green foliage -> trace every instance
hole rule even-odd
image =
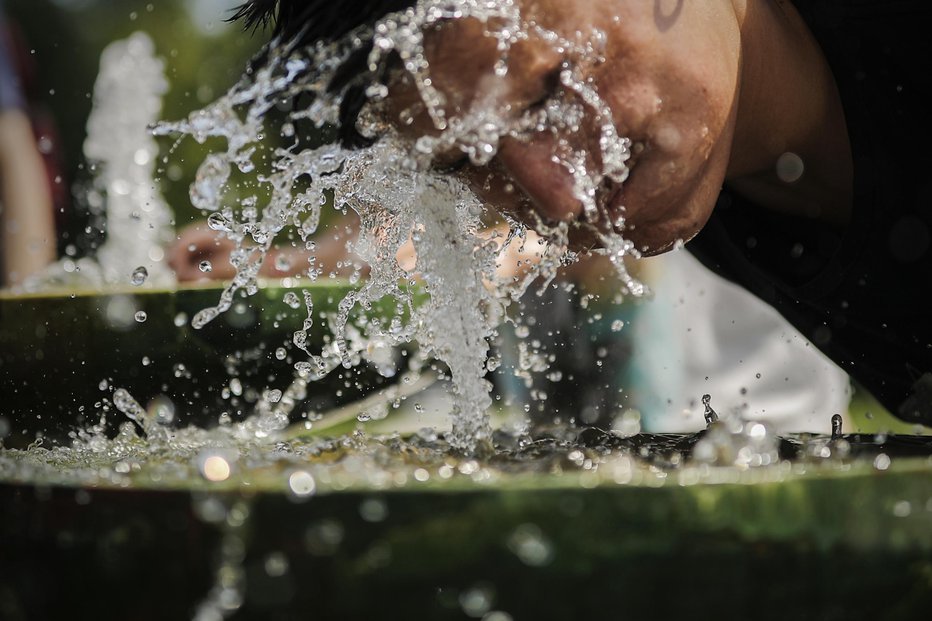
[[[856,384],[852,386],[854,390],[849,410],[849,418],[854,428],[845,432],[858,433],[891,433],[913,435],[932,435],[932,428],[901,421],[888,411],[864,388]]]

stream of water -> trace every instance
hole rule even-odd
[[[312,255],[322,211],[331,192],[335,209],[356,211],[362,228],[352,250],[372,268],[362,288],[344,299],[336,326],[336,344],[347,366],[344,329],[349,311],[389,295],[410,309],[412,288],[398,286],[413,279],[394,258],[410,243],[417,255],[416,279],[429,293],[429,302],[414,310],[407,324],[371,325],[368,336],[395,344],[414,342],[449,367],[453,381],[452,446],[469,453],[488,443],[491,431],[488,416],[490,386],[487,380],[489,342],[509,303],[519,298],[534,279],[552,280],[558,268],[576,258],[567,248],[567,225],[553,227],[525,278],[504,280],[496,275],[496,256],[510,245],[522,245],[528,232],[512,220],[510,233],[491,237],[482,234],[484,206],[459,179],[432,171],[435,156],[457,149],[477,165],[488,163],[497,151],[500,138],[561,127],[579,131],[582,118],[593,115],[601,125],[601,169],[587,168],[585,155],[563,147],[558,154],[566,169],[573,171],[574,194],[584,206],[585,222],[593,226],[618,271],[621,291],[641,296],[645,289],[625,271],[624,257],[638,254],[621,235],[594,226],[606,216],[594,190],[606,179],[624,181],[630,141],[617,135],[604,102],[590,83],[577,76],[575,66],[598,57],[601,36],[594,32],[589,40],[569,41],[526,22],[511,2],[423,1],[410,10],[391,15],[332,44],[319,44],[312,49],[295,49],[290,41],[271,41],[260,66],[222,98],[183,121],[158,125],[157,133],[190,136],[200,142],[221,138],[226,149],[208,154],[191,189],[192,203],[209,215],[209,226],[238,244],[231,259],[238,272],[217,304],[193,317],[192,326],[201,327],[228,309],[238,291],[255,292],[262,260],[283,231],[293,226]],[[510,47],[532,35],[564,50],[567,57],[558,90],[546,105],[515,120],[494,106],[474,106],[465,114],[448,118],[442,104],[443,96],[433,87],[422,32],[443,19],[479,19],[498,43],[502,57],[495,74],[504,79]],[[336,70],[370,38],[374,41],[367,63],[376,77],[394,53],[415,85],[437,132],[406,143],[387,124],[380,104],[388,88],[374,76],[366,91],[369,101],[356,125],[363,134],[379,138],[369,148],[351,149],[332,144],[316,148],[302,148],[299,141],[270,153],[263,151],[264,137],[271,131],[291,138],[297,126],[322,128],[337,124],[343,93],[327,89]],[[248,177],[241,187],[264,190],[270,197],[259,214],[254,195],[236,205],[229,201],[232,170]],[[278,127],[270,127],[269,113],[300,97],[312,103],[290,110]],[[299,363],[299,371],[323,373],[333,367],[309,350],[309,363]],[[306,275],[315,279],[319,271],[312,256]],[[303,349],[306,333],[296,333],[294,342]],[[313,300],[306,300],[308,322],[312,321]]]

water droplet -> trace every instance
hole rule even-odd
[[[225,456],[211,450],[200,451],[196,459],[199,472],[204,479],[213,482],[221,482],[226,480],[230,477],[232,470],[230,463]]]
[[[459,602],[464,613],[468,616],[474,618],[481,618],[489,611],[493,603],[494,595],[494,588],[490,585],[483,584],[475,586],[462,592],[459,597]]]
[[[800,156],[791,152],[787,152],[778,157],[776,164],[776,173],[779,179],[783,182],[789,184],[795,183],[801,179],[805,170],[804,162]]]
[[[388,510],[386,502],[379,498],[370,498],[365,500],[360,504],[359,511],[362,518],[366,521],[372,523],[380,522],[385,520],[388,514]]]
[[[288,271],[291,267],[291,262],[289,258],[286,254],[283,253],[276,256],[274,264],[277,271],[282,272]]]
[[[837,439],[841,437],[842,433],[843,419],[841,415],[836,413],[832,416],[831,421],[831,433],[832,439]]]
[[[143,284],[146,280],[148,276],[148,270],[143,266],[139,266],[132,272],[131,279],[131,284],[134,286],[139,286]]]
[[[187,314],[183,312],[180,312],[174,316],[173,322],[176,327],[182,327],[188,322],[188,318]]]
[[[308,527],[305,533],[305,548],[312,554],[317,556],[332,555],[337,551],[344,538],[345,530],[341,523],[331,519],[324,519]]]
[[[711,398],[711,394],[706,394],[702,396],[702,403],[704,407],[704,416],[706,424],[710,425],[718,420],[718,416],[710,404]]]
[[[614,432],[623,438],[633,437],[641,432],[641,415],[638,411],[628,409],[622,415],[615,420],[613,427]]]
[[[210,261],[204,260],[199,263],[198,268],[202,273],[208,273],[212,271],[212,265]]]
[[[911,503],[907,500],[902,500],[895,503],[893,507],[893,514],[897,517],[904,518],[908,517],[911,513],[912,509]]]
[[[891,463],[891,459],[888,455],[884,453],[880,453],[874,458],[873,466],[876,470],[881,471],[886,471],[890,467]]]
[[[293,309],[297,309],[301,306],[301,302],[297,295],[293,292],[287,292],[283,298],[284,303]]]
[[[227,156],[215,153],[207,156],[197,171],[195,182],[191,185],[189,193],[192,205],[199,209],[214,211],[219,208],[223,193],[230,175],[230,165]]]
[[[264,563],[264,568],[267,575],[274,578],[284,576],[289,570],[289,563],[287,557],[281,552],[273,552],[268,554]]]
[[[287,356],[287,352],[285,348],[284,347],[280,347],[275,350],[275,355],[276,359],[280,360],[284,360]]]
[[[134,316],[135,321],[141,323],[146,321],[147,319],[147,313],[144,311],[137,311]]]
[[[149,409],[156,423],[165,426],[169,426],[174,422],[175,416],[175,406],[173,402],[166,397],[159,397],[150,404]]]
[[[312,495],[316,490],[316,482],[312,475],[306,471],[302,470],[298,470],[290,474],[288,480],[289,491],[296,497],[305,498]]]
[[[765,425],[759,422],[755,422],[750,424],[748,430],[748,435],[752,440],[759,441],[764,439],[767,435],[767,429]]]
[[[209,228],[216,231],[230,231],[231,229],[228,219],[220,212],[212,212],[207,219],[207,223]]]
[[[432,443],[436,442],[439,438],[439,433],[433,428],[429,427],[425,427],[420,429],[416,433],[417,437],[418,437],[427,443]]]
[[[512,533],[508,540],[508,546],[524,564],[534,567],[544,566],[552,560],[553,552],[551,544],[543,535],[539,527],[534,524],[523,524]]]

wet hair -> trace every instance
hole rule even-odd
[[[387,14],[407,9],[415,5],[417,0],[248,0],[236,9],[229,21],[242,21],[246,30],[272,27],[272,35],[284,41],[294,40],[299,46],[309,46],[317,43],[337,41],[361,26],[370,26]],[[336,132],[343,146],[358,148],[369,145],[372,141],[356,131],[356,120],[367,100],[365,92],[369,76],[366,61],[373,44],[370,40],[348,57],[335,73],[328,85],[328,91],[335,93],[343,91],[339,114],[340,125]],[[266,60],[260,57],[259,62]]]

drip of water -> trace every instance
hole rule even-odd
[[[710,425],[718,421],[718,416],[714,409],[710,406],[711,399],[711,395],[707,394],[702,396],[702,401],[704,408],[704,418],[707,425]]]

